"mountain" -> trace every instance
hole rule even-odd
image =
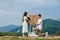
[[[42,33],[48,32],[49,34],[53,34],[59,31],[60,31],[60,22],[55,20],[50,19],[47,19],[43,20],[43,26]],[[22,26],[20,26],[20,27],[12,30],[9,32],[16,32],[20,30],[19,34],[20,33],[22,32]]]
[[[55,20],[49,19],[45,19],[47,20],[43,20],[43,27],[42,32],[49,32],[49,34],[53,34],[57,32],[58,31],[60,31],[60,22]]]
[[[0,32],[7,32],[14,29],[15,29],[19,27],[16,25],[10,25],[6,26],[0,27]]]
[[[60,21],[60,17],[59,19],[56,20],[59,21]]]
[[[49,34],[53,34],[59,31],[60,31],[60,21],[58,21],[50,19],[45,19],[45,21],[44,19],[42,23],[43,23],[42,27],[43,25],[42,33],[48,32]],[[9,32],[18,33],[22,33],[22,26],[12,25],[7,25],[9,26],[0,27],[0,31],[3,32]]]
[[[9,31],[10,32],[18,33],[22,33],[22,26],[20,26],[14,29]]]

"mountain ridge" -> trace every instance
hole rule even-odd
[[[0,27],[0,32],[7,32],[18,27],[17,25],[10,25],[6,26]]]
[[[46,19],[42,21],[43,25],[41,26],[43,26],[42,33],[47,32],[50,34],[53,34],[57,32],[58,31],[60,31],[60,21],[58,21],[51,19]],[[18,25],[13,26],[15,25],[9,27],[13,27],[11,30],[7,29],[10,30],[5,32],[13,32],[18,33],[16,32],[20,30],[19,34],[20,33],[22,33],[22,26],[16,26]],[[3,31],[5,31],[4,29]],[[1,29],[1,28],[0,27],[0,29]]]

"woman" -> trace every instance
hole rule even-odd
[[[24,12],[23,19],[22,17],[23,26],[22,30],[23,36],[26,36],[23,34],[27,33],[28,33],[28,21],[27,16],[27,12]],[[27,34],[27,35],[28,35],[29,34]]]

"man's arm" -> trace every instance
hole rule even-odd
[[[40,25],[40,23],[38,24],[39,23],[35,23],[36,26]]]
[[[40,23],[36,23],[30,20],[31,23],[37,26],[41,24]]]
[[[37,26],[41,24],[41,20],[40,20],[36,23],[34,24],[37,25]]]

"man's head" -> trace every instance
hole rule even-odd
[[[38,17],[41,18],[41,14],[38,14]]]

